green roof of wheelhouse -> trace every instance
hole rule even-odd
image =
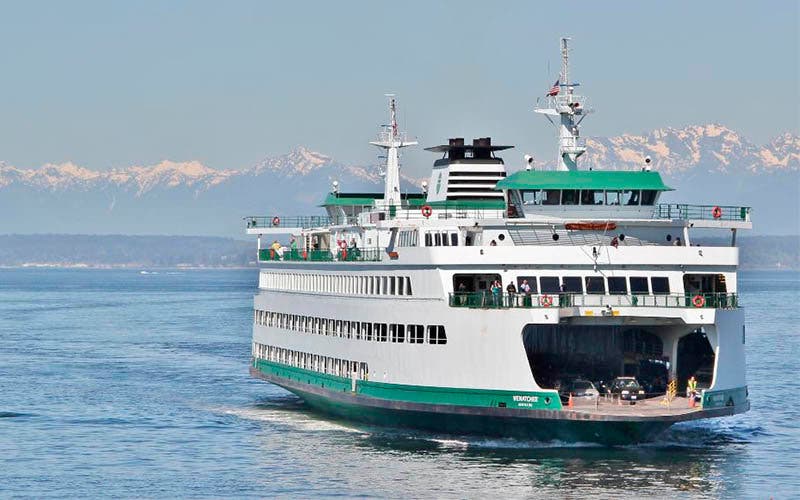
[[[540,171],[528,170],[515,173],[498,182],[495,189],[515,190],[559,189],[608,190],[645,190],[668,191],[673,189],[664,184],[659,173],[650,171]]]

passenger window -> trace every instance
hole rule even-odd
[[[545,294],[552,293],[558,293],[560,290],[559,281],[559,277],[540,277],[540,288],[541,292]]]
[[[647,277],[630,277],[630,289],[632,294],[649,294],[648,282]]]
[[[439,325],[428,325],[428,336],[430,344],[446,344],[447,341],[445,331],[443,326]]]
[[[451,246],[458,246],[458,234],[456,233],[452,233],[450,234],[451,242]]]
[[[654,295],[666,295],[670,293],[669,282],[668,278],[664,277],[651,277],[651,283],[652,291]]]
[[[655,204],[656,197],[658,192],[654,190],[642,190],[642,196],[641,205],[651,206]]]
[[[619,191],[606,191],[606,204],[609,205],[619,205],[620,201],[620,199],[619,201],[620,195]]]
[[[537,282],[536,277],[530,276],[519,276],[517,279],[517,289],[519,293],[526,293],[524,290],[526,286],[530,288],[530,294],[538,294],[537,286]]]
[[[434,245],[437,246],[441,246],[441,237],[440,233],[436,232],[434,236]]]
[[[593,204],[598,205],[603,205],[605,202],[605,195],[604,191],[594,191],[593,202]]]
[[[447,233],[443,233],[442,236],[442,245],[445,246],[449,246],[449,242],[448,235]]]
[[[597,276],[591,276],[585,278],[586,290],[586,294],[605,294],[605,281],[603,277]]]
[[[431,233],[426,232],[425,235],[425,246],[428,247],[432,246],[432,240]]]
[[[544,198],[542,202],[543,205],[559,205],[561,193],[560,190],[544,190]]]
[[[608,289],[610,294],[619,294],[623,295],[627,294],[627,285],[625,277],[608,277]]]
[[[582,293],[583,291],[581,279],[580,277],[563,277],[563,291],[569,293]]]
[[[578,204],[578,190],[562,190],[562,200],[561,205],[574,205]]]

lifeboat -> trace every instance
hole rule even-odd
[[[564,225],[567,230],[585,230],[604,231],[608,231],[615,230],[618,225],[614,222],[579,222],[575,223],[568,223]]]

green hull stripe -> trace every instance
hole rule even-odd
[[[527,409],[561,410],[562,405],[556,392],[533,392],[439,387],[395,384],[362,380],[356,380],[356,394],[386,400],[430,404],[481,407],[499,407]],[[352,380],[348,378],[325,374],[260,359],[256,359],[252,365],[264,374],[277,376],[304,383],[316,385],[332,391],[352,392]]]

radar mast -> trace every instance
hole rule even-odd
[[[384,94],[389,98],[390,124],[383,126],[376,141],[371,141],[370,144],[377,146],[386,150],[385,186],[383,202],[384,207],[398,206],[401,204],[400,180],[399,171],[400,166],[399,159],[399,149],[405,147],[419,144],[415,141],[408,141],[405,135],[400,133],[397,122],[396,111],[396,102],[394,94]]]
[[[559,139],[559,147],[557,163],[557,169],[562,171],[577,170],[577,160],[586,150],[585,143],[580,139],[579,126],[585,116],[592,111],[585,108],[586,97],[575,94],[574,89],[581,84],[569,81],[569,38],[563,36],[560,40],[561,50],[561,71],[558,79],[547,94],[542,106],[537,105],[534,111],[543,115],[558,129]],[[554,121],[557,116],[560,122]]]

